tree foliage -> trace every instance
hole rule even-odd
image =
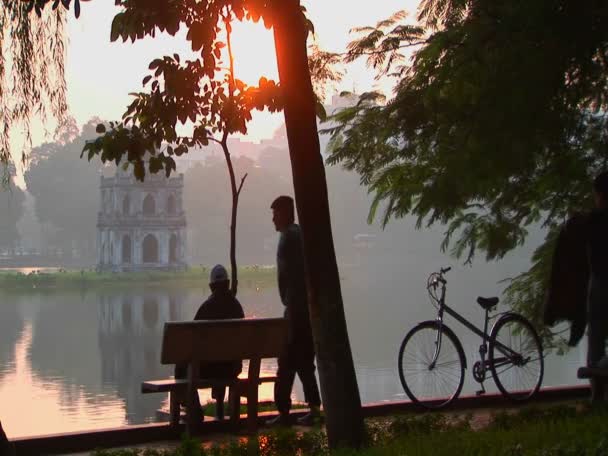
[[[378,71],[377,78],[387,75],[396,63],[402,71],[404,67],[399,65],[405,58],[403,52],[404,48],[419,45],[424,41],[425,32],[423,27],[402,23],[407,17],[407,13],[403,11],[398,11],[388,18],[377,23],[374,27],[368,26],[352,28],[351,33],[363,35],[348,44],[348,51],[343,60],[348,63],[365,56],[367,65]]]
[[[342,65],[342,57],[340,54],[324,51],[318,45],[314,44],[309,47],[308,64],[313,84],[313,89],[317,99],[317,115],[321,120],[325,120],[326,114],[323,103],[327,95],[327,89],[342,79],[344,72]]]
[[[608,8],[605,2],[593,1],[584,4],[571,0],[547,0],[531,2],[523,0],[423,0],[417,17],[422,28],[398,28],[399,16],[370,29],[359,29],[367,34],[350,45],[350,59],[371,54],[371,63],[384,73],[394,72],[398,79],[393,97],[384,104],[377,93],[364,94],[357,105],[335,115],[330,161],[357,171],[375,197],[370,213],[371,218],[383,206],[383,222],[411,213],[418,217],[418,225],[447,224],[443,248],[469,261],[480,250],[489,260],[498,259],[525,241],[529,227],[540,224],[549,230],[548,243],[556,229],[572,211],[590,207],[590,181],[597,172],[606,168],[608,157],[608,135],[606,112],[608,101]],[[519,279],[537,284],[546,278],[546,262],[552,250],[548,244],[537,251],[535,268]],[[542,287],[527,286],[511,295],[533,300],[537,306],[542,298]],[[409,62],[394,58],[396,49],[423,41]]]

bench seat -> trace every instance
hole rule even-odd
[[[164,380],[160,380],[146,381],[142,382],[141,387],[141,391],[143,394],[154,393],[158,393],[171,392],[176,391],[181,389],[186,390],[188,383],[188,379],[166,379]]]
[[[172,392],[187,389],[188,383],[188,379],[165,379],[163,380],[144,381],[141,385],[141,390],[142,394]],[[235,381],[209,380],[203,379],[195,385],[200,389],[209,388],[216,386],[230,386],[237,383],[244,386],[249,383],[249,379],[245,378],[239,378]],[[259,384],[271,382],[276,382],[277,378],[276,376],[262,376],[257,379],[257,383]]]
[[[587,379],[600,377],[601,378],[608,378],[608,368],[600,368],[580,367],[577,372],[577,377],[581,379]]]

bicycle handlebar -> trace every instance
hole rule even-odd
[[[432,273],[429,279],[429,281],[432,277],[434,279],[429,282],[429,284],[435,284],[440,283],[444,285],[448,284],[447,283],[446,279],[443,278],[444,274],[445,274],[451,270],[451,267],[446,267],[444,268],[440,268],[439,272],[436,272]]]
[[[446,267],[441,269],[437,272],[431,273],[427,282],[427,288],[430,292],[432,287],[434,290],[440,283],[445,287],[448,281],[442,276],[451,270],[451,267]]]

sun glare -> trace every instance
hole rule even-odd
[[[235,62],[235,76],[244,82],[249,85],[257,85],[259,79],[263,76],[269,79],[277,80],[278,76],[275,52],[274,40],[272,31],[265,28],[262,23],[242,22],[238,22],[234,24],[232,37],[233,51]]]

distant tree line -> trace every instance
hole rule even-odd
[[[56,142],[46,143],[32,150],[31,161],[25,175],[27,189],[34,199],[34,212],[41,226],[42,255],[51,255],[51,252],[61,251],[67,262],[78,259],[85,265],[95,258],[96,221],[99,204],[99,177],[101,173],[101,165],[97,163],[90,166],[85,160],[78,159],[85,141],[94,137],[97,119],[85,124],[80,132],[73,121],[59,134]]]
[[[24,209],[25,194],[21,188],[17,187],[14,182],[14,177],[10,175],[10,170],[6,170],[9,174],[6,179],[11,183],[0,190],[0,210],[2,214],[0,218],[0,249],[10,255],[14,252],[18,245],[20,239],[17,224],[23,215]]]

